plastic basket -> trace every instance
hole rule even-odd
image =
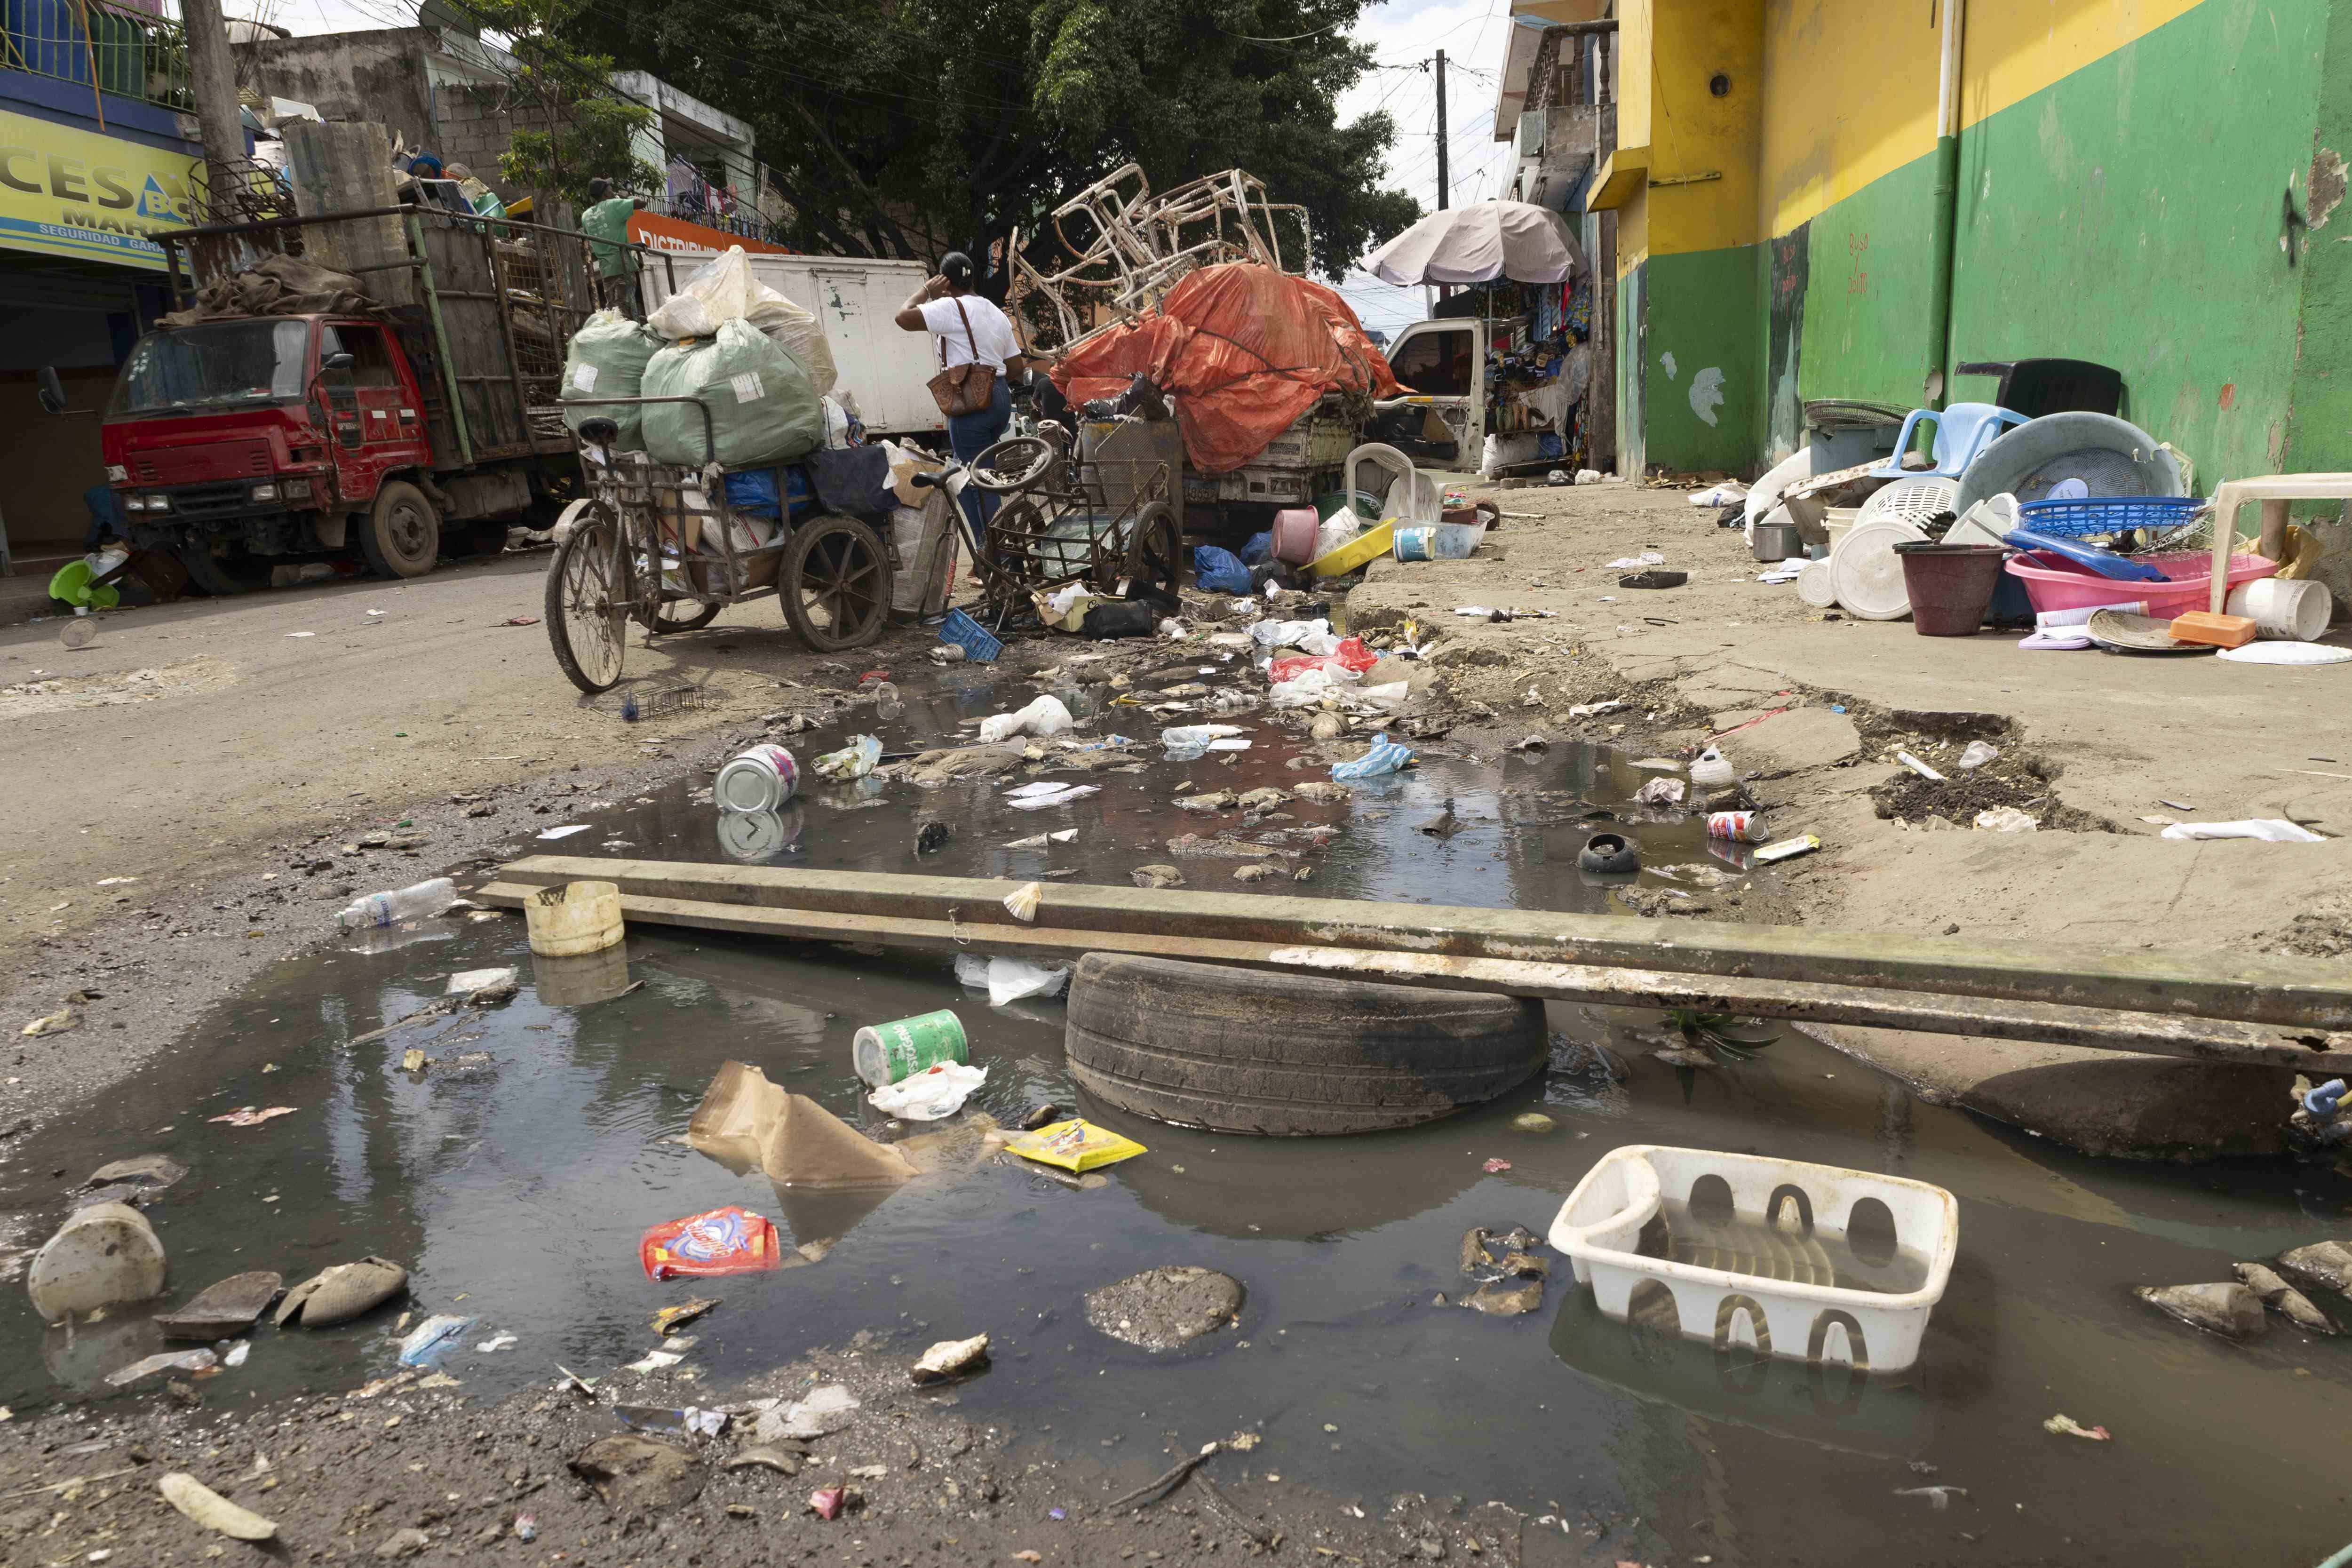
[[[2135,528],[2162,530],[2187,524],[2208,502],[2200,498],[2141,496],[2037,500],[2019,503],[2021,528],[2063,537],[2084,537],[2116,533]]]
[[[1655,1309],[1635,1296],[1662,1290],[1670,1298],[1680,1334],[1725,1349],[1742,1342],[1769,1356],[1817,1363],[1840,1360],[1874,1373],[1900,1371],[1916,1362],[1927,1319],[1945,1289],[1958,1245],[1958,1204],[1948,1191],[1910,1179],[1756,1155],[1650,1145],[1613,1149],[1589,1171],[1555,1217],[1548,1239],[1572,1258],[1576,1280],[1591,1288],[1600,1311],[1619,1322]],[[1756,1225],[1787,1213],[1775,1276],[1677,1261],[1639,1251],[1643,1231],[1672,1201],[1697,1210],[1708,1186],[1717,1187],[1738,1219]],[[1804,1279],[1801,1263],[1818,1237],[1846,1238],[1866,1216],[1904,1251],[1925,1260],[1925,1278],[1909,1291],[1874,1290]]]
[[[961,609],[950,609],[940,626],[940,640],[963,647],[969,662],[992,663],[1002,652],[1002,642]]]

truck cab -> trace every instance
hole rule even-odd
[[[115,387],[101,435],[108,475],[138,544],[173,552],[198,584],[211,592],[236,592],[267,579],[270,566],[358,549],[371,567],[388,576],[415,576],[431,569],[439,548],[439,518],[430,501],[411,484],[386,498],[396,475],[431,473],[434,457],[416,375],[387,323],[354,317],[299,315],[216,320],[151,331],[134,346]]]
[[[1381,402],[1383,412],[1402,405],[1428,406],[1445,423],[1458,445],[1462,466],[1475,469],[1485,435],[1491,433],[1485,370],[1494,329],[1507,324],[1468,318],[1423,321],[1403,329],[1386,350],[1390,366],[1398,382],[1411,390],[1402,397]]]

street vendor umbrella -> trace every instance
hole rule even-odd
[[[1398,286],[1479,283],[1504,278],[1528,284],[1558,284],[1586,267],[1580,247],[1560,215],[1533,204],[1496,200],[1433,212],[1384,245],[1369,258],[1369,268],[1381,279]]]

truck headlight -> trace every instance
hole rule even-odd
[[[263,483],[252,486],[249,494],[251,500],[257,502],[277,500],[279,488],[274,483]]]
[[[146,503],[145,510],[151,512],[165,512],[171,510],[168,497],[161,494],[150,494],[145,498]]]
[[[285,497],[290,500],[307,500],[312,498],[312,481],[305,478],[296,478],[285,481],[282,487]]]

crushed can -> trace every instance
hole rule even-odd
[[[875,1089],[882,1089],[940,1065],[967,1063],[966,1037],[955,1012],[945,1010],[857,1029],[853,1040],[853,1067],[858,1077]]]
[[[1707,837],[1744,844],[1761,844],[1767,841],[1769,832],[1757,812],[1742,810],[1710,813],[1706,819]]]
[[[797,787],[799,767],[791,752],[781,746],[765,743],[753,746],[727,763],[713,781],[713,799],[723,812],[774,812],[793,796]]]

